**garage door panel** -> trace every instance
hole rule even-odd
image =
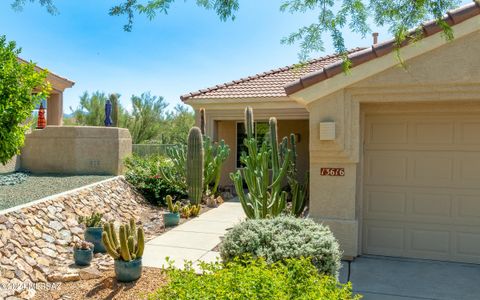
[[[456,254],[461,256],[468,257],[476,258],[478,264],[478,257],[480,257],[480,247],[478,246],[480,243],[480,234],[473,232],[459,232],[456,237]]]
[[[451,250],[450,248],[451,242],[451,234],[448,230],[434,229],[428,229],[428,227],[424,225],[423,226],[413,225],[408,230],[410,238],[410,248],[408,252],[415,252],[423,256],[420,252],[426,255],[433,253],[435,253],[447,256]],[[437,228],[436,226],[429,228]]]
[[[368,215],[382,215],[386,214],[401,215],[405,214],[407,197],[406,193],[401,191],[396,192],[392,191],[377,191],[369,191],[368,194],[365,209]]]
[[[460,144],[473,145],[480,145],[480,122],[476,121],[465,121],[460,123],[460,134],[457,136],[459,137],[458,141]]]
[[[367,130],[368,134],[367,134],[366,138],[369,144],[382,145],[400,144],[404,144],[408,143],[408,122],[390,122],[389,123],[387,119],[386,122],[379,121],[375,122],[369,124],[369,128]]]
[[[455,199],[456,207],[456,212],[457,210],[456,216],[462,219],[466,222],[470,219],[480,225],[480,205],[479,201],[480,197],[480,193],[476,195],[457,195]]]
[[[458,180],[466,184],[474,185],[474,187],[478,187],[480,180],[480,153],[458,153],[457,158],[459,166],[459,171]]]
[[[367,115],[365,124],[363,211],[363,253],[480,263],[480,115],[466,114],[438,114],[432,113],[428,115],[410,114],[391,114]]]
[[[446,194],[430,193],[414,193],[412,196],[412,214],[420,217],[421,218],[426,216],[431,217],[439,217],[445,219],[452,217],[452,199],[451,195]]]
[[[365,157],[368,162],[368,169],[366,179],[367,185],[368,183],[383,184],[389,184],[396,183],[405,184],[407,181],[408,159],[405,155],[398,155],[386,153],[378,153],[375,155]]]
[[[413,136],[413,143],[421,145],[449,145],[454,144],[455,138],[455,127],[453,122],[443,122],[433,121],[428,123],[424,122],[415,122],[412,124]]]
[[[401,255],[404,251],[405,245],[405,232],[404,227],[401,223],[383,222],[371,222],[365,225],[364,239],[367,241],[368,249],[368,253],[377,254],[386,253],[386,255]]]
[[[411,184],[420,185],[428,185],[432,186],[439,185],[451,185],[454,177],[454,160],[451,155],[440,153],[425,153],[411,152],[410,155],[412,163],[412,176],[408,177]]]

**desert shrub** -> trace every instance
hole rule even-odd
[[[353,300],[360,299],[359,295],[353,297],[350,283],[344,285],[339,283],[334,277],[321,275],[308,259],[288,259],[281,263],[268,264],[264,259],[242,260],[237,259],[223,267],[220,263],[206,264],[201,264],[202,275],[198,276],[190,263],[185,270],[179,270],[171,267],[167,269],[168,283],[149,296],[148,299],[198,299],[207,300],[256,299],[267,300],[306,299]]]
[[[280,261],[290,258],[309,257],[317,268],[319,272],[330,275],[337,276],[340,267],[341,253],[338,243],[331,232],[328,227],[316,223],[310,219],[296,218],[292,216],[279,216],[279,217],[268,219],[249,219],[233,227],[226,235],[220,249],[222,259],[226,262],[232,261],[237,257],[241,257],[245,255],[250,255],[254,257],[262,257],[269,263]]]
[[[161,156],[149,156],[145,157],[133,156],[125,159],[125,165],[127,169],[125,176],[126,180],[138,189],[139,191],[151,204],[166,205],[165,198],[168,195],[178,199],[186,197],[186,190],[179,185],[171,184],[164,179],[163,179],[159,170],[161,168],[173,168],[173,166],[169,160]]]

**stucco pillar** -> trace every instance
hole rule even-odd
[[[358,241],[359,233],[356,198],[357,188],[357,171],[359,159],[358,147],[359,131],[359,118],[358,107],[345,97],[343,91],[314,102],[308,108],[310,116],[310,217],[319,222],[328,225],[339,242],[345,257],[356,257],[359,253]],[[320,140],[320,122],[335,122],[335,138],[331,140]],[[330,175],[321,174],[321,168],[335,168],[343,170],[340,174]]]
[[[63,98],[62,94],[54,93],[53,92],[47,100],[47,125],[55,125],[59,126],[63,125]]]

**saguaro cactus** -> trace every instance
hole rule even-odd
[[[145,244],[144,231],[142,227],[136,229],[135,220],[131,219],[129,224],[120,225],[117,238],[113,222],[105,223],[103,228],[102,239],[107,251],[112,258],[116,260],[130,261],[141,258],[143,255]]]
[[[205,113],[206,113],[204,108],[200,108],[200,127],[202,135],[206,136],[205,135],[206,133],[206,117]]]
[[[248,153],[242,153],[241,161],[245,166],[241,171],[239,170],[235,173],[231,173],[230,176],[235,185],[235,188],[247,217],[252,218],[260,218],[273,217],[278,215],[285,209],[287,192],[281,190],[281,184],[288,172],[291,156],[291,150],[286,148],[281,157],[278,148],[278,141],[277,122],[275,118],[270,118],[269,122],[270,130],[270,149],[265,141],[258,150],[257,141],[254,136],[253,127],[253,110],[248,106],[245,112],[245,124],[247,131],[247,137],[244,141]],[[244,179],[249,192],[245,195],[243,184]],[[273,170],[270,175],[270,165]]]
[[[199,204],[201,201],[203,192],[204,176],[204,157],[203,140],[201,130],[197,127],[193,127],[190,131],[188,136],[187,155],[187,168],[186,173],[188,189],[188,193],[190,201],[194,204]]]

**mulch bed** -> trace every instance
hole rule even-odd
[[[142,277],[137,281],[130,283],[121,283],[116,281],[113,270],[107,271],[103,273],[101,278],[73,282],[61,283],[57,289],[49,291],[38,291],[33,299],[43,300],[50,299],[127,299],[137,300],[140,299],[146,299],[148,295],[166,283],[166,275],[161,269],[144,267]]]

